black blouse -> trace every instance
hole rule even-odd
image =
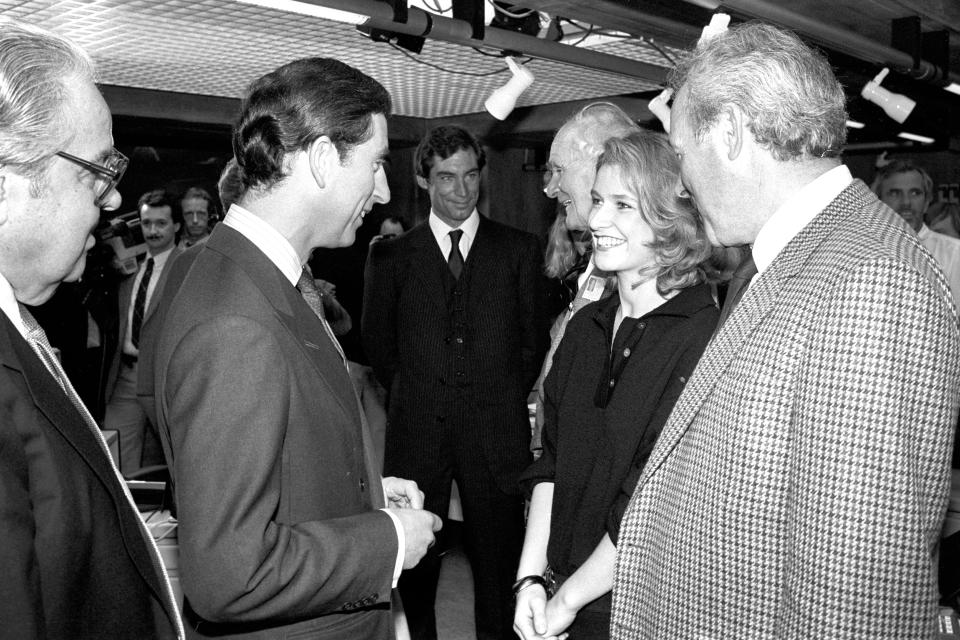
[[[620,521],[642,469],[676,401],[714,331],[719,314],[709,285],[703,284],[685,290],[637,320],[624,319],[612,353],[613,327],[620,299],[617,295],[590,304],[570,320],[545,383],[543,455],[521,475],[521,485],[528,495],[539,482],[555,483],[547,558],[552,569],[563,575],[570,575],[585,561],[607,531],[616,544]]]

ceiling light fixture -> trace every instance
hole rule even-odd
[[[505,84],[495,90],[487,99],[484,104],[484,108],[496,119],[503,120],[512,112],[520,95],[533,83],[534,77],[531,71],[520,65],[511,57],[506,57],[505,60],[512,74],[511,79]]]
[[[315,4],[293,0],[237,0],[238,2],[286,12],[293,13],[355,25],[361,25],[370,19],[368,15],[319,6]]]
[[[960,84],[954,82],[942,88],[947,91],[955,94],[960,95]]]
[[[909,116],[916,106],[916,102],[910,98],[901,94],[893,93],[880,85],[890,71],[885,66],[874,79],[866,83],[861,92],[863,98],[881,107],[889,117],[902,124]]]
[[[911,133],[907,132],[902,132],[898,134],[898,137],[905,139],[914,141],[925,144],[931,144],[935,142],[935,139],[929,137]]]
[[[866,127],[864,123],[852,120],[846,120],[845,124],[847,128],[856,129],[862,129]]]

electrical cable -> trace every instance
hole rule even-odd
[[[518,14],[513,13],[508,10],[501,7],[493,0],[487,0],[488,3],[494,8],[496,12],[501,13],[506,16],[512,18],[518,19],[522,19],[528,17],[536,12],[536,10],[532,9],[527,10],[526,13]]]
[[[426,61],[416,57],[401,47],[392,42],[388,42],[389,45],[412,60],[418,63],[450,74],[477,77],[488,77],[509,72],[509,68],[500,69],[491,72],[477,73],[451,70],[435,64]]]

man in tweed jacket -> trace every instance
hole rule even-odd
[[[907,226],[839,162],[846,118],[843,93],[826,61],[788,32],[750,22],[704,42],[674,74],[671,142],[681,159],[683,189],[695,200],[714,239],[724,245],[751,244],[758,273],[725,324],[719,329],[678,402],[643,473],[622,524],[614,570],[613,638],[931,638],[935,632],[937,592],[935,556],[949,486],[949,462],[960,384],[960,335],[949,289],[937,265]]]

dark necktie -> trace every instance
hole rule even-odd
[[[346,360],[345,355],[328,322],[325,317],[322,300],[322,293],[317,286],[312,274],[305,268],[304,268],[296,286],[304,299],[316,315],[320,320],[328,336],[338,352],[346,367]]]
[[[448,265],[454,278],[458,280],[462,272],[464,264],[464,259],[459,246],[459,241],[464,231],[457,229],[449,232],[451,243],[451,249],[448,258]]]
[[[154,266],[154,258],[150,257],[147,261],[144,273],[138,288],[135,299],[131,330],[131,341],[134,347],[138,347],[140,332],[143,320],[145,309],[147,293],[151,278]]]
[[[735,270],[728,286],[728,289],[717,327],[718,330],[722,326],[729,316],[734,308],[743,296],[753,276],[757,274],[757,268],[755,264],[751,253],[749,253]]]

